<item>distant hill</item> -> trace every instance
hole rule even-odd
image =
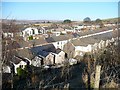
[[[30,24],[43,23],[47,23],[50,22],[48,23],[53,22],[62,22],[62,20],[15,20],[16,24]],[[2,19],[3,22],[7,23],[11,21],[11,19]]]
[[[114,23],[118,22],[118,19],[120,19],[120,16],[119,18],[114,18],[104,19],[102,20],[104,23],[111,22],[109,23]]]

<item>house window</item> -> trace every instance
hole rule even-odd
[[[41,30],[38,30],[38,33],[42,33]]]
[[[59,42],[56,43],[59,45]]]
[[[35,33],[34,29],[33,28],[32,31],[34,35]]]

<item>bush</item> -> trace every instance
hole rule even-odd
[[[33,40],[33,36],[29,36],[29,40]]]
[[[21,77],[25,78],[27,75],[26,71],[19,67],[18,69],[17,67],[17,74],[20,78]]]

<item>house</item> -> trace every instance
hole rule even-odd
[[[33,36],[33,40],[36,39],[46,38],[45,37],[43,34],[38,34]]]
[[[43,59],[41,57],[37,56],[35,56],[34,59],[31,60],[31,63],[33,66],[40,67],[44,64],[43,61]]]
[[[39,46],[31,48],[30,50],[33,54],[34,55],[34,59],[32,59],[32,64],[35,66],[40,67],[42,65],[50,65],[55,63],[54,58],[54,54],[53,56],[52,52],[55,53],[56,51],[56,50],[53,44],[49,44],[47,45]]]
[[[17,68],[21,67],[22,69],[26,68],[24,67],[29,63],[25,61],[28,61],[17,56],[14,56],[10,62],[14,65],[14,70],[17,75]]]
[[[64,45],[63,50],[66,54],[66,58],[70,58],[74,57],[75,49],[74,45],[69,41]]]
[[[55,53],[51,53],[54,55],[54,60],[55,62],[53,63],[57,64],[61,64],[65,62],[65,52],[64,52],[60,49],[59,48],[55,50],[57,51]]]
[[[75,29],[66,29],[64,30],[68,33],[75,33]]]
[[[54,55],[52,55],[52,53],[44,51],[41,51],[37,52],[32,50],[35,55],[35,57],[32,61],[32,65],[39,67],[43,65],[51,65],[55,63],[54,60]]]
[[[61,33],[62,32],[56,31],[52,31],[52,34],[56,36],[59,36]]]
[[[101,25],[91,25],[91,29],[94,30],[101,27],[99,26]]]
[[[52,30],[52,34],[56,36],[63,35],[67,34],[65,30],[64,29],[59,27],[59,28],[54,29]]]
[[[86,52],[91,52],[92,50],[92,46],[91,43],[90,45],[88,41],[87,43],[87,40],[83,39],[85,40],[82,39],[75,39],[77,40],[72,40],[71,42],[74,47],[75,48],[73,57],[78,56],[76,55],[81,55],[81,56]],[[85,41],[86,41],[85,43],[84,41]]]
[[[55,46],[56,50],[58,48],[60,48],[62,51],[64,46],[69,40],[74,38],[74,35],[70,34],[66,35],[54,36],[50,38],[52,39],[50,40],[55,41],[51,43]]]
[[[38,33],[41,34],[46,34],[46,29],[43,27],[38,27],[37,30],[38,28]]]
[[[18,44],[19,47],[18,48],[22,48],[25,49],[25,48],[30,48],[35,46],[41,46],[41,45],[48,44],[48,43],[44,37],[40,35],[40,36],[38,36],[38,38],[37,38],[37,36],[36,37],[37,39],[29,40],[29,41],[19,40],[17,42],[20,42]],[[39,38],[39,39],[38,38]],[[13,44],[12,45],[13,45]],[[15,47],[15,46],[14,46]]]
[[[54,35],[57,36],[66,34],[66,31],[62,28],[57,28],[55,29],[54,29],[50,32]]]
[[[22,31],[22,35],[25,41],[31,39],[28,37],[34,36],[40,34],[41,34],[40,30],[37,30],[39,29],[32,27],[28,27],[30,28],[26,28],[26,29]]]
[[[26,29],[22,31],[23,37],[30,36],[38,34],[38,29],[37,28],[29,27],[30,28],[26,28]]]
[[[66,35],[61,35],[59,36],[54,36],[47,38],[46,37],[46,41],[49,43],[52,43],[56,49],[58,48],[63,49],[64,44],[67,43],[67,42],[69,38],[69,37],[64,36]]]
[[[84,38],[78,39],[80,38],[72,40],[71,39],[68,43],[67,41],[67,44],[64,45],[64,50],[63,48],[64,52],[66,52],[69,56],[70,57],[72,58],[78,55],[82,56],[85,54],[83,53],[90,52],[97,50],[98,50],[98,43],[102,40],[98,39],[94,39],[93,37],[86,37],[88,38]]]
[[[43,26],[39,27],[41,26],[35,28],[39,29],[38,30],[38,34],[42,34],[43,35],[49,33],[47,32],[52,32],[52,28],[47,26]]]
[[[65,60],[65,53],[60,49],[56,49],[53,44],[47,44],[49,45],[45,45],[31,48],[31,52],[33,52],[34,56],[35,56],[33,60],[32,58],[32,64],[35,66],[39,67],[43,65],[49,65],[58,64],[62,64]]]
[[[44,37],[39,37],[39,39],[37,39],[29,40],[28,42],[31,47],[36,46],[40,46],[46,44],[48,44]]]
[[[84,25],[80,25],[73,27],[77,30],[82,30],[80,29],[84,28]]]
[[[5,38],[9,37],[13,37],[14,35],[14,34],[9,32],[5,32],[4,34],[3,32],[3,37]]]
[[[116,26],[116,24],[108,23],[106,24],[103,25],[105,26]]]

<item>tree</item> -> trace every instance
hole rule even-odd
[[[98,18],[98,19],[95,20],[96,23],[101,23],[102,21],[102,20]]]
[[[86,23],[92,22],[90,21],[92,20],[88,17],[84,18],[83,22]]]
[[[22,27],[16,24],[16,20],[12,19],[14,20],[12,20],[5,22],[3,20],[2,24],[2,28],[3,32],[11,32],[15,34],[15,33],[20,31],[18,30]]]
[[[64,23],[71,23],[72,21],[68,19],[67,19],[62,22]]]
[[[100,25],[100,27],[101,29],[104,25],[101,19],[97,19],[96,18],[95,23]]]
[[[47,23],[52,23],[49,21],[47,21]]]

